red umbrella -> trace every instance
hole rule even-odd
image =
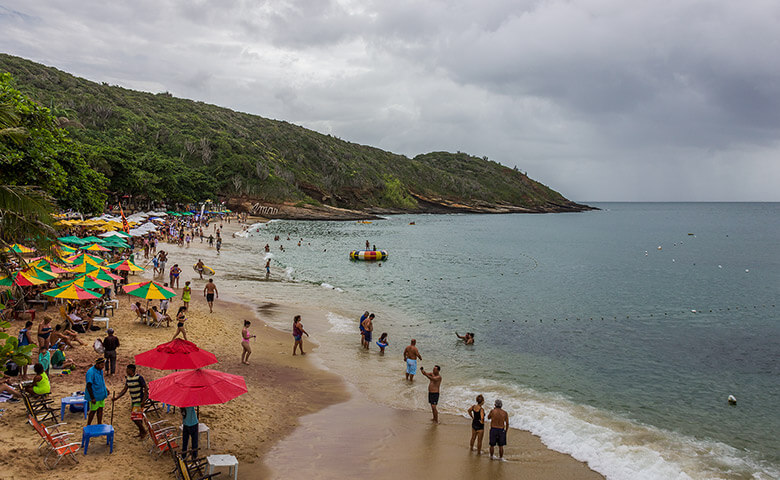
[[[177,406],[181,408],[206,405],[221,404],[233,399],[247,392],[246,382],[242,376],[211,370],[198,369],[178,372],[173,373],[149,383],[149,398],[167,404]]]
[[[191,342],[177,338],[170,342],[159,345],[153,349],[143,353],[135,355],[135,364],[145,366],[161,370],[173,370],[194,369],[217,363],[217,359],[213,353],[201,349]]]

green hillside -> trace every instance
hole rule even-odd
[[[496,163],[461,153],[434,152],[411,158],[321,134],[287,122],[272,120],[186,99],[175,98],[169,94],[152,94],[93,82],[17,57],[0,54],[0,71],[12,74],[12,87],[50,111],[57,126],[66,129],[69,148],[79,151],[84,161],[108,180],[105,186],[108,196],[131,195],[136,199],[188,202],[214,198],[278,203],[321,204],[344,208],[374,211],[430,211],[436,205],[471,207],[515,206],[532,211],[570,211],[588,208],[570,202],[558,193],[519,172]]]

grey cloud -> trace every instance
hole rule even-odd
[[[568,1],[448,1],[248,0],[103,3],[95,0],[73,3],[18,0],[0,6],[0,26],[5,32],[4,50],[95,80],[173,94],[296,123],[346,139],[409,155],[435,150],[462,150],[515,166],[577,200],[656,200],[779,199],[780,65],[774,59],[780,38],[780,6],[766,0],[747,3],[682,0],[676,2]]]

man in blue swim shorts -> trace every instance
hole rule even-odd
[[[416,346],[416,340],[412,338],[410,345],[405,348],[404,353],[404,359],[406,363],[406,369],[405,376],[408,381],[413,381],[417,368],[417,360],[423,360]]]

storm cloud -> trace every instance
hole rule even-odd
[[[154,92],[159,91],[295,123],[348,140],[412,156],[435,150],[463,151],[517,167],[572,199],[583,201],[634,200],[749,200],[780,201],[780,63],[776,60],[780,39],[780,3],[769,1],[735,2],[696,0],[649,2],[606,0],[564,1],[354,1],[350,0],[63,2],[0,1],[0,26],[3,32],[2,51],[56,67],[84,78]]]

